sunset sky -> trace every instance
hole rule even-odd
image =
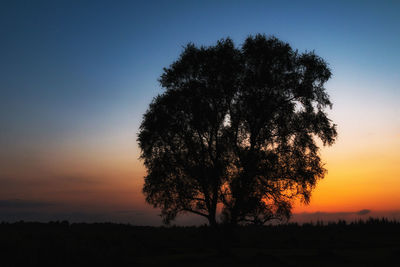
[[[0,2],[0,220],[36,220],[109,221],[156,225],[160,224],[159,211],[146,204],[141,191],[145,170],[140,160],[136,137],[142,117],[153,97],[162,92],[157,80],[165,67],[177,59],[184,45],[190,42],[200,45],[212,45],[219,39],[230,36],[239,46],[249,34],[263,33],[276,36],[300,51],[312,50],[328,62],[333,74],[326,87],[334,105],[328,116],[338,125],[338,141],[331,147],[322,148],[321,153],[328,173],[315,190],[309,206],[295,205],[294,220],[314,220],[321,217],[332,219],[374,215],[400,218],[400,1],[131,1],[9,1]],[[182,218],[177,222],[186,223],[201,222],[196,218]]]

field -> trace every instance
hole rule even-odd
[[[233,229],[225,227],[215,230],[205,227],[144,227],[110,223],[92,224],[71,224],[67,222],[33,223],[21,222],[0,224],[0,242],[1,266],[167,266],[366,266],[400,266],[400,223],[379,219],[370,219],[366,222],[348,223],[342,221],[325,225],[321,223],[300,225],[294,224],[258,227],[252,226],[244,226]]]

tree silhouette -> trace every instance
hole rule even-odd
[[[293,201],[298,198],[308,204],[311,192],[317,182],[326,172],[319,156],[318,138],[325,145],[333,144],[337,135],[335,126],[324,111],[326,107],[332,106],[324,87],[325,82],[330,78],[331,73],[325,61],[312,52],[300,53],[276,38],[257,35],[248,37],[240,48],[235,47],[231,39],[221,39],[215,46],[197,47],[193,44],[187,44],[179,59],[165,69],[159,81],[165,92],[156,97],[145,114],[138,134],[141,156],[148,171],[143,190],[147,202],[161,209],[164,222],[168,223],[180,213],[190,212],[206,217],[212,226],[217,225],[217,207],[221,205],[223,222],[234,224],[248,222],[263,224],[270,219],[289,219]]]

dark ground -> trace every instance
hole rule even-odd
[[[249,226],[232,229],[222,228],[217,232],[207,227],[144,227],[116,224],[70,224],[66,222],[38,223],[0,223],[0,266],[167,266],[365,266],[400,266],[400,223],[385,220],[370,219],[369,221],[349,224],[342,222],[325,225],[318,224],[314,225],[308,224],[302,226],[295,224],[276,226],[255,227]]]

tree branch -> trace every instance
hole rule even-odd
[[[206,214],[189,208],[183,208],[182,211],[184,211],[191,212],[204,217],[208,218],[210,216]]]

